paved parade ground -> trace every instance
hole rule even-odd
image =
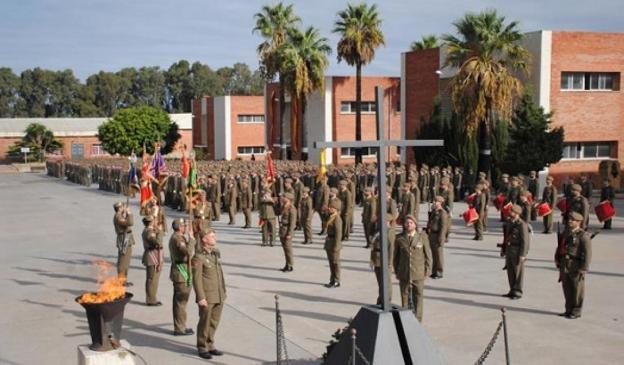
[[[466,204],[456,202],[450,241],[446,247],[445,279],[426,281],[423,326],[450,364],[472,364],[480,356],[500,320],[500,307],[507,306],[511,361],[515,364],[624,364],[624,220],[615,218],[612,231],[602,232],[593,240],[593,259],[587,279],[583,318],[570,320],[555,315],[564,310],[563,295],[553,261],[557,235],[543,235],[541,222],[535,222],[525,277],[524,298],[514,301],[499,296],[508,291],[506,276],[496,243],[502,240],[495,209],[490,210],[490,230],[480,242],[472,241],[473,229],[464,227],[457,217]],[[94,260],[103,259],[114,263],[116,259],[115,236],[112,223],[114,203],[124,197],[77,185],[41,174],[6,174],[0,174],[0,280],[2,284],[0,328],[0,364],[76,364],[76,346],[91,343],[84,309],[73,300],[77,295],[96,289]],[[275,328],[274,295],[279,294],[290,358],[297,364],[317,364],[334,330],[345,325],[361,306],[375,301],[377,293],[375,277],[369,266],[369,251],[365,249],[358,208],[356,214],[355,233],[342,249],[342,286],[333,290],[322,287],[329,279],[329,270],[321,237],[315,235],[315,245],[302,246],[302,231],[297,231],[294,239],[295,265],[292,274],[277,270],[285,265],[281,247],[260,247],[261,237],[257,228],[242,230],[243,218],[239,213],[237,226],[227,226],[227,213],[214,225],[222,254],[228,297],[216,339],[216,346],[226,354],[210,364],[269,364],[275,362]],[[168,260],[160,278],[159,296],[164,306],[148,307],[143,304],[145,272],[140,260],[143,251],[140,236],[142,227],[136,200],[131,202],[135,218],[134,236],[137,242],[129,276],[135,298],[127,305],[122,336],[152,365],[195,364],[208,362],[196,357],[195,336],[173,337],[171,308],[172,286],[168,278]],[[501,335],[486,363],[504,364],[503,341]],[[188,305],[189,327],[196,327],[198,315],[193,293]],[[600,229],[594,215],[590,219],[590,231]],[[394,279],[394,303],[398,303],[398,285]],[[168,221],[182,214],[168,210]],[[617,210],[624,213],[624,203],[616,201]],[[420,219],[424,225],[426,210],[423,204]],[[315,215],[314,232],[318,232],[320,223]]]

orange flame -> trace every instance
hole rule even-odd
[[[126,290],[124,285],[126,281],[126,277],[114,275],[110,277],[109,272],[115,267],[111,264],[102,260],[98,260],[94,262],[98,269],[97,280],[99,287],[97,293],[86,293],[81,296],[78,302],[82,304],[95,304],[111,302],[116,300],[125,296]]]

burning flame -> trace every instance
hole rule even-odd
[[[97,293],[86,293],[81,296],[78,302],[82,304],[95,304],[111,302],[116,300],[125,296],[126,290],[124,285],[126,281],[126,277],[114,275],[112,276],[108,273],[115,267],[111,264],[102,260],[98,260],[93,263],[98,267],[97,282],[99,286]]]

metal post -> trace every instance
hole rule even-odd
[[[380,144],[378,148],[378,167],[377,176],[380,204],[380,212],[378,212],[379,235],[381,250],[382,292],[383,296],[382,301],[382,309],[385,313],[390,310],[390,305],[388,296],[389,290],[387,283],[389,278],[388,261],[387,232],[387,221],[386,214],[387,210],[386,185],[386,153],[384,146]],[[382,143],[385,139],[384,133],[383,96],[383,89],[379,86],[375,87],[377,130],[377,140]]]
[[[276,358],[277,356],[276,364],[279,365],[281,364],[281,360],[280,341],[279,336],[280,332],[279,327],[279,295],[275,295],[275,303],[276,317],[275,315],[276,321]]]
[[[357,333],[356,329],[351,329],[352,347],[352,356],[351,354],[352,360],[352,364],[350,365],[356,365],[356,333]]]
[[[510,365],[510,358],[508,342],[508,338],[506,320],[506,309],[503,307],[502,309],[501,307],[503,325],[504,339],[505,350],[506,362],[507,365]]]

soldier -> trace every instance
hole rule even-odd
[[[569,319],[576,319],[581,317],[584,298],[585,277],[589,269],[592,253],[591,235],[582,229],[582,224],[585,218],[584,216],[577,212],[570,212],[567,222],[567,228],[559,247],[555,255],[555,263],[560,272],[559,276],[559,280],[562,284],[565,300],[565,312],[558,315],[563,316]]]
[[[582,188],[581,195],[587,199],[589,202],[591,199],[593,188],[593,186],[591,181],[584,172],[581,175],[581,184],[580,184]]]
[[[427,276],[431,275],[432,257],[431,250],[427,236],[425,232],[417,230],[417,221],[415,217],[411,216],[407,216],[404,225],[404,231],[396,237],[393,261],[396,276],[400,284],[402,306],[406,308],[411,308],[418,320],[422,323],[423,310],[424,284]]]
[[[214,356],[219,356],[224,355],[222,351],[216,349],[214,337],[220,321],[226,297],[226,289],[223,272],[221,264],[221,255],[219,250],[216,246],[216,236],[214,230],[209,228],[201,232],[201,245],[199,250],[195,254],[192,260],[193,286],[196,296],[196,301],[199,308],[199,320],[197,328],[197,346],[199,358],[210,359]]]
[[[450,216],[452,216],[453,205],[454,199],[454,188],[450,184],[449,178],[445,178],[441,180],[439,194],[437,194],[444,198],[444,203],[443,207]]]
[[[513,300],[521,298],[523,293],[523,286],[524,262],[526,261],[530,243],[530,237],[527,223],[521,217],[523,210],[521,206],[513,204],[507,225],[507,238],[504,244],[504,251],[500,255],[505,257],[507,275],[510,288],[509,292],[503,295]]]
[[[475,231],[475,235],[473,240],[483,240],[483,234],[485,223],[487,219],[487,215],[486,208],[487,203],[486,196],[483,192],[484,186],[480,183],[475,186],[475,197],[474,208],[478,215],[478,220],[473,224]]]
[[[584,218],[581,224],[581,228],[586,230],[588,226],[589,214],[589,204],[586,198],[581,195],[582,189],[581,185],[577,184],[573,184],[570,189],[571,191],[571,198],[568,199],[567,209],[564,218],[564,223],[567,224],[567,220],[572,212],[576,212],[582,215]]]
[[[327,221],[327,235],[324,246],[328,258],[330,270],[330,280],[328,284],[324,284],[326,288],[336,288],[340,286],[340,253],[342,246],[343,223],[340,214],[342,208],[342,204],[340,200],[335,198],[330,201],[328,208],[329,217]]]
[[[186,223],[184,219],[178,218],[173,221],[172,225],[173,233],[169,241],[169,247],[171,262],[170,280],[173,282],[173,310],[174,332],[175,336],[191,335],[194,333],[192,329],[186,327],[186,318],[187,320],[186,306],[191,290],[192,274],[189,267],[195,243],[193,236],[192,225],[190,234],[186,237],[185,235],[187,227]]]
[[[370,248],[372,242],[372,238],[376,230],[372,218],[376,216],[377,205],[376,200],[373,195],[373,189],[368,187],[364,189],[364,197],[362,203],[363,208],[362,211],[362,219],[363,229],[366,241],[366,245],[365,248]]]
[[[444,255],[443,250],[446,239],[449,226],[449,215],[444,209],[444,198],[441,196],[436,196],[432,209],[430,213],[427,228],[428,237],[432,252],[432,271],[431,278],[435,279],[439,279],[443,278],[444,264]]]
[[[419,173],[420,176],[418,182],[419,180],[419,188],[421,192],[421,202],[425,203],[429,201],[428,199],[430,187],[429,189],[429,178],[430,176],[428,172],[427,167],[426,165],[423,165],[420,170]]]
[[[135,243],[132,233],[132,228],[134,223],[132,214],[129,208],[122,202],[116,202],[114,206],[115,213],[113,221],[116,234],[116,244],[118,251],[117,269],[119,277],[123,277],[127,280],[130,263],[132,256],[132,247]],[[132,286],[131,282],[126,281],[125,286]]]
[[[240,198],[240,207],[244,214],[245,220],[245,224],[242,228],[246,229],[251,227],[251,211],[253,204],[252,197],[252,192],[247,179],[243,179],[241,183],[241,188],[239,196]]]
[[[530,171],[529,174],[529,180],[527,185],[527,189],[531,194],[533,198],[536,198],[538,193],[538,187],[537,172],[535,171]]]
[[[292,272],[293,268],[294,258],[292,246],[292,241],[297,220],[297,210],[292,204],[294,197],[292,193],[287,192],[282,194],[281,200],[282,202],[282,211],[280,217],[280,241],[284,250],[285,260],[285,266],[280,270],[283,272]]]
[[[157,294],[160,274],[164,262],[163,245],[162,241],[163,237],[163,232],[156,227],[153,216],[149,215],[143,218],[144,229],[142,233],[144,252],[142,258],[142,262],[146,269],[146,282],[145,286],[146,292],[146,306],[159,306],[163,304],[157,300]]]
[[[417,207],[415,198],[410,189],[410,185],[411,184],[407,183],[402,186],[402,195],[401,193],[402,198],[400,208],[399,218],[400,222],[404,222],[406,217],[409,215],[412,215],[417,218],[417,214],[415,214]]]
[[[530,222],[531,218],[532,205],[529,200],[530,192],[527,190],[525,190],[520,193],[519,200],[519,204],[518,204],[522,209],[522,213],[521,211],[520,217],[524,222],[528,224]]]
[[[225,194],[225,202],[228,208],[229,220],[228,225],[235,225],[237,209],[237,195],[238,195],[236,186],[234,180],[230,180],[227,186],[227,190]]]
[[[303,187],[301,191],[301,198],[299,203],[298,216],[298,220],[301,225],[303,229],[304,236],[304,240],[303,244],[313,244],[312,235],[312,217],[313,213],[312,200],[310,196],[310,189],[307,187]]]
[[[522,191],[522,189],[520,185],[520,181],[518,177],[515,176],[511,178],[510,183],[510,187],[506,197],[505,204],[505,205],[509,203],[514,204],[519,204],[519,200],[520,194]]]
[[[259,216],[261,220],[262,234],[262,247],[266,246],[267,244],[272,247],[274,243],[275,237],[276,226],[275,225],[275,219],[276,217],[274,208],[275,202],[274,198],[272,197],[270,188],[268,186],[260,200],[260,205]]]
[[[463,200],[463,188],[462,190],[463,176],[462,170],[460,167],[456,166],[454,169],[453,179],[452,180],[452,184],[454,187],[454,196],[455,200],[453,201],[458,201]]]
[[[383,295],[382,290],[382,275],[381,252],[380,235],[377,233],[373,233],[374,237],[371,239],[372,243],[372,247],[370,259],[370,265],[374,270],[378,286],[378,292],[377,305],[382,305],[382,299]],[[388,254],[388,273],[393,272],[392,268],[395,243],[395,230],[391,226],[390,222],[393,218],[389,213],[387,216],[387,226]],[[388,275],[388,281],[387,285],[388,289],[388,301],[391,302],[392,298],[392,284],[390,275]],[[377,231],[376,227],[372,227],[372,232]]]
[[[211,217],[212,211],[206,199],[206,194],[204,190],[199,190],[199,197],[198,201],[193,209],[193,230],[196,236],[194,237],[198,245],[200,241],[199,236],[203,229],[210,228],[212,223],[211,222]]]
[[[601,203],[607,201],[609,201],[613,206],[613,202],[615,198],[615,194],[614,189],[610,186],[610,182],[608,178],[603,181],[603,187],[601,190],[601,194],[600,201]],[[603,229],[610,230],[611,228],[612,223],[612,219],[610,217],[609,219],[605,220],[603,225]]]
[[[338,195],[342,205],[341,211],[340,213],[343,224],[343,228],[342,241],[348,241],[349,239],[351,223],[351,217],[353,213],[352,197],[351,193],[348,188],[348,184],[346,180],[341,180],[339,184],[340,189]]]
[[[302,230],[302,222],[300,221],[301,217],[300,210],[300,206],[302,198],[302,190],[304,186],[302,181],[300,179],[298,174],[293,174],[293,181],[294,199],[293,204],[296,209],[298,213],[298,218],[295,230]]]
[[[555,201],[557,194],[557,190],[553,183],[554,178],[551,176],[546,177],[546,185],[543,190],[541,202],[549,205],[552,211],[555,206]],[[543,216],[544,234],[548,234],[551,233],[553,225],[553,214],[551,210],[551,213]]]
[[[328,185],[326,176],[322,176],[317,187],[315,191],[314,200],[314,207],[320,217],[322,226],[321,232],[318,233],[318,235],[324,235],[326,232],[326,226],[328,214],[329,196],[330,190]]]

